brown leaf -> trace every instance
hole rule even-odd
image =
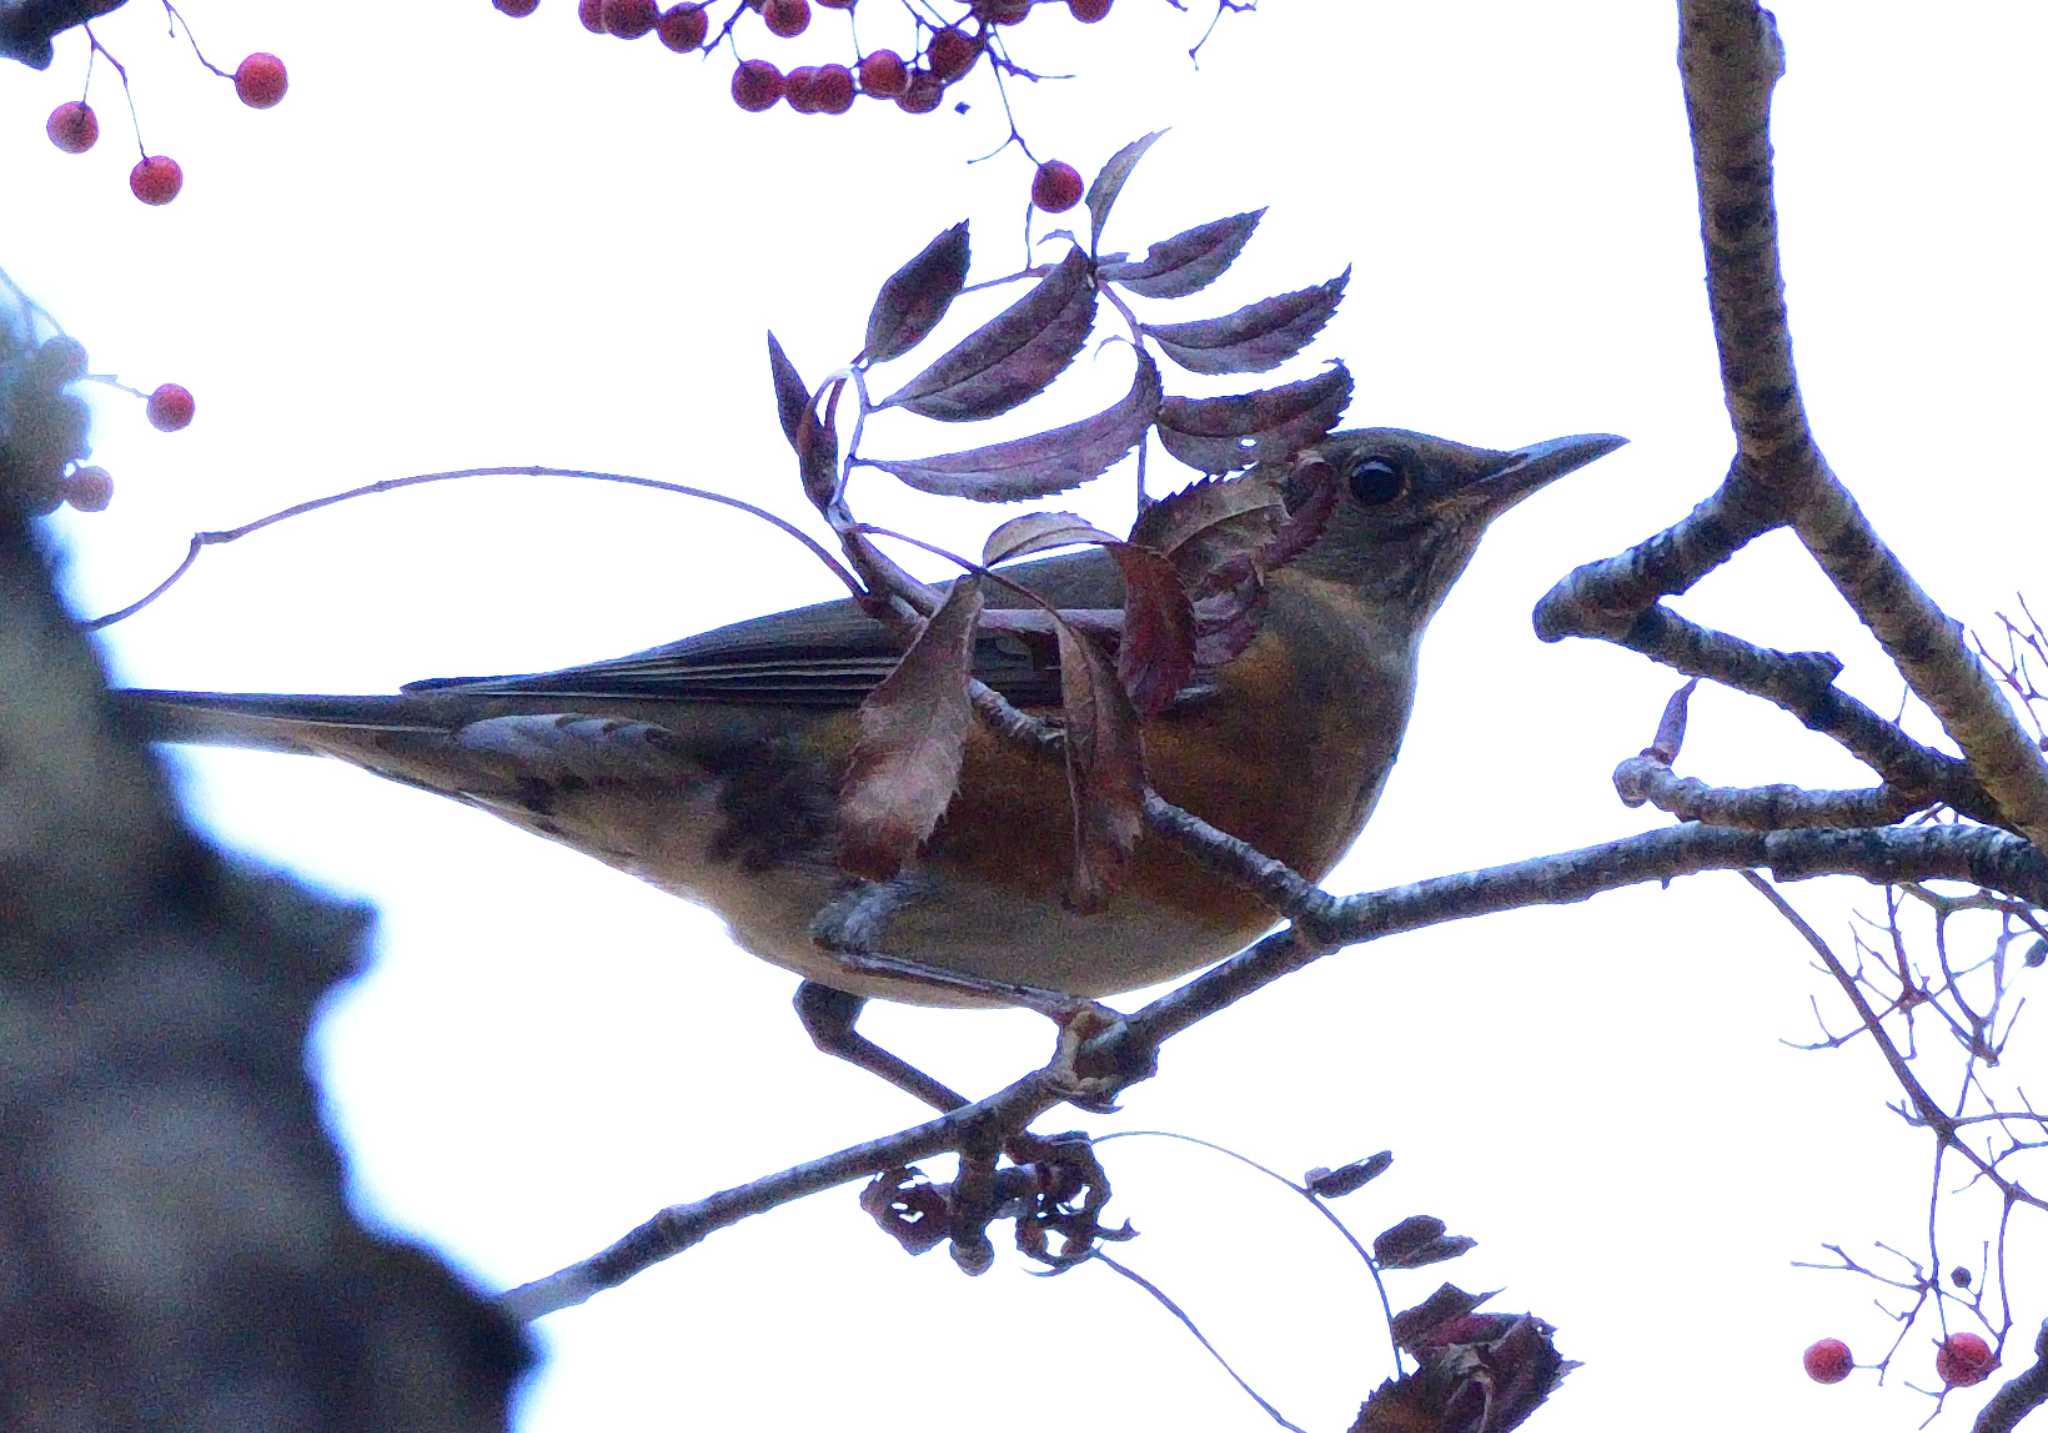
[[[1162,442],[1177,459],[1208,473],[1228,472],[1257,462],[1285,460],[1330,433],[1348,401],[1353,387],[1349,373],[1340,362],[1316,377],[1271,389],[1213,399],[1164,398],[1158,413],[1158,430]]]
[[[861,459],[866,464],[884,469],[915,489],[937,495],[967,497],[980,501],[1009,501],[1040,497],[1072,488],[1105,472],[1137,445],[1159,411],[1161,390],[1158,370],[1149,356],[1141,352],[1131,392],[1108,410],[1057,429],[967,451],[919,459]]]
[[[1392,1321],[1391,1330],[1397,1343],[1410,1354],[1419,1354],[1422,1349],[1446,1340],[1432,1337],[1436,1331],[1472,1314],[1499,1291],[1471,1294],[1447,1282],[1421,1304],[1398,1313]]]
[[[1287,516],[1280,529],[1257,556],[1261,567],[1269,572],[1285,566],[1303,553],[1319,539],[1335,507],[1339,492],[1337,474],[1330,464],[1317,457],[1305,464],[1298,464],[1287,483]]]
[[[948,421],[976,420],[996,416],[1043,392],[1076,356],[1094,321],[1096,292],[1089,280],[1087,259],[1079,250],[1070,250],[1065,259],[1019,300],[945,353],[878,407],[901,406],[921,416]]]
[[[1145,777],[1139,723],[1127,694],[1097,644],[1061,622],[1057,627],[1060,651],[1066,764],[1073,815],[1075,850],[1068,902],[1074,909],[1086,912],[1101,909],[1120,884],[1140,829]]]
[[[1402,1267],[1402,1258],[1408,1252],[1444,1235],[1447,1227],[1441,1219],[1426,1215],[1416,1215],[1403,1220],[1379,1234],[1373,1241],[1374,1258],[1385,1267]]]
[[[1193,601],[1196,629],[1195,659],[1198,670],[1213,671],[1241,654],[1256,636],[1269,603],[1262,571],[1254,557],[1240,555],[1222,564],[1212,572]]]
[[[1187,593],[1171,562],[1157,552],[1125,542],[1068,512],[1030,513],[999,526],[984,543],[983,563],[992,565],[1053,548],[1082,543],[1100,545],[1117,564],[1124,583],[1124,606],[1108,614],[1113,620],[1106,633],[1116,641],[1118,675],[1140,719],[1149,719],[1170,704],[1192,675],[1195,655],[1195,619]],[[1061,619],[1083,625],[1093,617],[1095,630],[1103,631],[1097,612],[1060,612]]]
[[[1122,573],[1125,590],[1125,620],[1117,651],[1117,673],[1140,719],[1146,721],[1168,707],[1193,675],[1196,643],[1195,616],[1187,592],[1170,559],[1143,547],[1117,542],[1107,548]]]
[[[803,415],[810,403],[812,394],[771,330],[767,335],[772,378],[780,423],[788,441],[795,448]]]
[[[969,263],[968,225],[964,220],[941,233],[883,284],[870,313],[863,358],[875,362],[890,360],[910,350],[935,328],[964,286]]]
[[[1092,182],[1086,197],[1086,203],[1091,215],[1091,252],[1098,251],[1101,235],[1112,207],[1135,166],[1145,153],[1165,132],[1159,131],[1145,136],[1126,145],[1108,160]]]
[[[860,734],[840,792],[841,866],[852,874],[875,880],[892,878],[937,824],[957,788],[971,715],[967,686],[982,595],[978,579],[963,575],[888,676],[866,699],[858,710]]]
[[[1167,555],[1191,592],[1203,593],[1213,575],[1233,558],[1258,554],[1277,536],[1287,515],[1277,487],[1254,477],[1201,479],[1148,506],[1133,526],[1129,539]]]
[[[1342,297],[1350,273],[1348,269],[1327,283],[1261,300],[1217,318],[1162,325],[1146,324],[1144,329],[1174,361],[1193,372],[1210,375],[1269,371],[1299,353],[1329,321]]]
[[[1173,298],[1195,293],[1224,273],[1242,250],[1266,211],[1261,209],[1201,224],[1152,245],[1145,259],[1138,262],[1102,262],[1096,271],[1100,280],[1114,283],[1147,298]]]
[[[825,413],[820,416],[814,403],[807,399],[799,415],[796,430],[791,439],[799,461],[799,473],[806,495],[822,511],[831,503],[838,490],[838,443],[836,427],[836,407],[847,380],[840,378],[828,386]]]
[[[1089,543],[1106,545],[1120,543],[1120,539],[1095,527],[1077,514],[1066,512],[1032,512],[1006,521],[990,533],[984,544],[982,561],[985,566],[993,566],[1035,553],[1070,545]]]
[[[1393,1163],[1392,1151],[1381,1151],[1369,1157],[1349,1163],[1335,1170],[1321,1169],[1310,1171],[1304,1181],[1305,1187],[1319,1199],[1333,1199],[1350,1194],[1384,1173]]]

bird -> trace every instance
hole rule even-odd
[[[901,658],[902,634],[847,599],[750,619],[627,656],[538,674],[425,680],[382,695],[234,694],[131,689],[116,693],[118,706],[149,741],[237,745],[336,757],[377,775],[457,800],[584,853],[718,914],[740,947],[802,977],[796,1006],[815,1042],[943,1109],[963,1102],[956,1093],[866,1040],[853,1026],[869,997],[938,1005],[990,1004],[973,983],[1017,986],[1090,1001],[1187,974],[1242,949],[1276,922],[1257,897],[1156,836],[1141,834],[1122,888],[1103,910],[1082,913],[1062,901],[1071,858],[1072,812],[1059,758],[976,725],[968,734],[958,789],[938,826],[903,874],[884,929],[888,951],[963,980],[945,985],[852,967],[815,934],[819,916],[850,887],[837,859],[837,796],[859,733],[857,708]],[[1335,432],[1314,449],[1336,482],[1335,507],[1307,550],[1267,576],[1267,608],[1250,645],[1144,727],[1146,772],[1159,795],[1319,881],[1364,830],[1399,753],[1413,704],[1423,635],[1493,521],[1542,486],[1622,446],[1621,437],[1590,433],[1499,451],[1392,427]],[[1056,650],[985,630],[974,639],[973,674],[1020,708],[1056,714],[1061,696]],[[1115,608],[1122,583],[1112,559],[1096,549],[1006,566],[1004,575],[1061,608]],[[991,608],[1028,600],[1006,589],[990,592]]]

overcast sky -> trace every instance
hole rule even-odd
[[[97,454],[118,484],[107,514],[58,520],[82,612],[118,606],[170,569],[189,535],[378,477],[499,461],[614,469],[718,487],[801,515],[762,356],[771,325],[808,376],[852,356],[877,282],[948,223],[974,220],[976,278],[1014,268],[1031,165],[1014,151],[969,167],[1007,131],[985,75],[964,88],[968,114],[742,115],[727,97],[729,66],[585,34],[565,0],[513,22],[478,0],[323,7],[194,0],[185,8],[217,64],[266,48],[291,67],[283,105],[246,111],[140,0],[98,27],[132,75],[148,145],[185,165],[186,191],[163,210],[131,200],[126,110],[99,71],[100,147],[71,158],[43,141],[43,115],[79,89],[86,47],[71,34],[50,72],[6,77],[4,263],[111,370],[145,389],[172,378],[198,395],[193,427],[165,437],[117,394],[97,400]],[[1111,241],[1131,250],[1193,223],[1267,204],[1265,226],[1224,283],[1161,314],[1197,318],[1355,266],[1347,305],[1292,378],[1341,355],[1358,380],[1349,422],[1411,426],[1497,447],[1595,429],[1634,441],[1503,520],[1431,632],[1410,742],[1374,821],[1329,884],[1350,892],[1586,843],[1659,824],[1615,802],[1608,772],[1647,742],[1673,677],[1613,648],[1534,639],[1530,606],[1570,566],[1647,536],[1711,489],[1730,453],[1709,328],[1669,4],[1285,4],[1226,18],[1196,70],[1186,58],[1209,8],[1123,0],[1087,30],[1050,5],[1013,35],[1020,62],[1079,77],[1013,94],[1033,150],[1091,172],[1126,139],[1171,125],[1124,194]],[[1177,1040],[1113,1125],[1196,1133],[1293,1172],[1392,1147],[1395,1171],[1341,1208],[1363,1234],[1425,1210],[1481,1242],[1464,1262],[1401,1277],[1395,1297],[1414,1303],[1446,1276],[1547,1317],[1582,1361],[1541,1426],[1913,1428],[1926,1402],[1896,1386],[1808,1384],[1798,1351],[1828,1333],[1873,1358],[1892,1337],[1866,1283],[1787,1267],[1825,1242],[1920,1245],[1926,1150],[1882,1106],[1891,1091],[1870,1050],[1790,1051],[1844,1011],[1791,933],[1730,874],[1406,935],[1332,958]],[[814,1054],[787,1009],[793,978],[731,950],[712,917],[475,813],[328,763],[222,752],[176,758],[191,807],[224,844],[379,909],[373,967],[330,1006],[314,1052],[365,1214],[435,1244],[485,1289],[523,1282],[598,1249],[657,1209],[916,1120],[908,1099]],[[1953,616],[1987,628],[2041,572],[2042,84],[2048,13],[2036,5],[1786,2],[1776,138],[1791,302],[1808,400],[1825,451],[1883,532]],[[842,1190],[757,1220],[538,1328],[549,1361],[521,1404],[526,1431],[969,1421],[986,1428],[1268,1425],[1165,1314],[1100,1268],[1037,1281],[1012,1257],[970,1282],[940,1252],[908,1262]],[[376,691],[425,675],[527,670],[613,654],[832,592],[793,544],[724,509],[612,488],[508,480],[387,496],[300,521],[205,558],[181,588],[105,642],[123,680],[204,689]],[[1388,1367],[1371,1285],[1319,1219],[1224,1161],[1175,1145],[1111,1144],[1119,1211],[1145,1235],[1124,1249],[1296,1423],[1341,1429]],[[1766,644],[1842,654],[1849,690],[1889,712],[1900,685],[1790,539],[1773,536],[1706,581],[1682,610]],[[1704,690],[1682,769],[1716,781],[1856,785],[1860,768],[1759,702]],[[1045,1058],[1049,1032],[1035,1016],[876,1009],[870,1030],[959,1088],[983,1092]],[[867,516],[968,545],[993,522],[874,480],[857,493]],[[1076,369],[1008,432],[1104,407],[1129,377],[1116,352]],[[1814,882],[1786,893],[1832,936],[1874,892]],[[749,44],[786,64],[837,55],[840,19],[824,13],[800,41]],[[873,430],[877,452],[954,440],[900,414]],[[1993,1211],[1958,1195],[1949,1247],[1972,1255]],[[1109,526],[1128,519],[1128,484],[1111,478],[1077,502]],[[901,43],[892,6],[865,0],[867,43]],[[2036,1279],[2015,1289],[2022,1330],[2048,1311]],[[2014,1267],[2048,1265],[2028,1227]],[[1928,1344],[1898,1370],[1931,1381]]]

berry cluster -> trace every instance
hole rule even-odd
[[[998,28],[1019,26],[1040,6],[1059,4],[1077,21],[1094,24],[1107,16],[1114,0],[965,0],[957,20],[916,18],[916,43],[907,54],[886,47],[854,52],[847,63],[802,64],[786,69],[769,58],[741,60],[731,76],[731,95],[738,108],[758,114],[783,103],[800,114],[845,114],[860,96],[888,101],[909,114],[938,110],[947,88],[965,78],[986,55],[992,68],[1015,71],[1002,51]],[[857,0],[734,0],[735,8],[714,33],[709,4],[688,0],[662,8],[655,0],[577,0],[578,18],[588,31],[630,40],[653,34],[670,50],[683,53],[705,49],[732,35],[743,18],[756,14],[770,37],[792,40],[811,28],[814,7],[851,12]],[[1080,201],[1082,191],[1079,174],[1071,165],[1052,160],[1038,166],[1032,186],[1033,204],[1047,212],[1062,212]],[[539,0],[491,0],[496,10],[516,18],[534,14]]]
[[[69,389],[87,374],[87,351],[75,340],[60,334],[29,350],[8,344],[0,361],[0,486],[28,511],[41,516],[67,501],[82,511],[102,510],[111,498],[112,480],[103,469],[84,466],[79,461],[88,454],[89,411],[83,399]]]
[[[289,85],[285,64],[274,54],[256,52],[247,55],[230,75],[199,56],[201,65],[231,82],[240,101],[252,109],[268,109],[281,102]],[[48,116],[45,132],[53,145],[65,153],[82,154],[94,147],[100,132],[98,116],[86,98],[61,103]],[[144,152],[129,174],[129,187],[136,200],[153,207],[168,204],[180,194],[184,178],[181,166],[169,156]],[[96,37],[90,39],[95,53],[104,52]],[[116,65],[125,88],[127,73]]]

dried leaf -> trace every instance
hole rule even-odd
[[[875,362],[890,360],[910,350],[935,328],[964,286],[969,262],[968,226],[964,220],[940,234],[883,284],[869,316],[863,358]]]
[[[1060,622],[1057,627],[1060,651],[1066,764],[1073,814],[1075,849],[1068,903],[1084,913],[1102,908],[1120,884],[1140,829],[1145,779],[1139,723],[1127,694],[1097,644]]]
[[[1284,460],[1330,433],[1349,399],[1352,385],[1348,372],[1340,362],[1316,377],[1275,388],[1212,399],[1165,398],[1160,406],[1157,425],[1161,441],[1176,458],[1208,473],[1228,472],[1258,462]]]
[[[1401,1258],[1405,1253],[1445,1234],[1447,1226],[1441,1219],[1426,1215],[1416,1215],[1403,1220],[1379,1234],[1373,1241],[1374,1258],[1385,1267],[1401,1267]]]
[[[1461,1256],[1477,1246],[1477,1240],[1467,1236],[1452,1236],[1446,1235],[1405,1250],[1398,1261],[1383,1263],[1382,1267],[1412,1269],[1447,1261]]]
[[[1103,547],[1117,564],[1124,583],[1124,606],[1107,614],[1115,620],[1105,625],[1096,611],[1059,613],[1061,619],[1105,633],[1116,641],[1118,676],[1141,720],[1150,718],[1170,704],[1191,677],[1195,659],[1195,618],[1188,595],[1171,562],[1157,552],[1125,542],[1068,512],[1030,513],[1001,525],[984,544],[983,563],[990,565],[1058,547],[1089,542]],[[1023,630],[1022,624],[1007,624],[1005,630]]]
[[[1322,1199],[1334,1199],[1350,1194],[1384,1173],[1393,1163],[1392,1151],[1382,1151],[1363,1159],[1351,1162],[1334,1170],[1326,1169],[1311,1170],[1305,1178],[1304,1183],[1309,1192]]]
[[[854,874],[876,880],[892,878],[939,821],[957,788],[971,716],[967,685],[982,597],[978,578],[961,576],[888,677],[865,699],[858,711],[860,734],[840,793],[841,867]]]
[[[1122,573],[1125,590],[1125,622],[1117,650],[1117,673],[1140,719],[1146,721],[1169,706],[1193,675],[1196,643],[1195,618],[1190,598],[1171,560],[1146,548],[1116,541],[1107,548]]]
[[[960,342],[878,406],[901,406],[923,417],[952,421],[983,419],[1003,413],[1045,390],[1077,354],[1094,322],[1096,292],[1088,277],[1088,261],[1078,250],[1070,250],[1066,258],[1014,304]]]
[[[1130,540],[1166,554],[1189,589],[1199,594],[1206,589],[1213,574],[1233,558],[1258,554],[1279,535],[1287,515],[1280,493],[1273,484],[1248,478],[1199,480],[1148,506],[1131,529]]]
[[[962,496],[981,501],[1011,501],[1039,497],[1069,489],[1104,473],[1137,444],[1160,410],[1161,390],[1157,367],[1142,351],[1131,391],[1121,401],[1100,413],[1061,428],[967,451],[920,459],[862,459],[867,464],[884,469],[915,489],[943,496]]]
[[[1269,371],[1299,353],[1325,327],[1340,302],[1351,271],[1348,267],[1340,276],[1323,284],[1261,300],[1217,318],[1162,325],[1146,324],[1144,329],[1174,361],[1193,372],[1210,375]]]
[[[1264,208],[1201,224],[1152,245],[1145,259],[1138,262],[1102,262],[1097,270],[1099,280],[1113,282],[1148,299],[1181,297],[1201,290],[1229,268],[1254,232],[1265,212]]]
[[[1193,603],[1196,631],[1195,663],[1199,670],[1214,671],[1240,655],[1256,636],[1269,603],[1262,571],[1254,558],[1239,555],[1212,571]]]
[[[1092,182],[1086,197],[1086,203],[1091,215],[1091,251],[1099,250],[1100,238],[1110,212],[1122,188],[1137,163],[1145,153],[1165,132],[1159,131],[1145,136],[1126,145],[1108,160]]]
[[[799,462],[799,473],[806,494],[817,508],[825,510],[838,492],[838,443],[836,427],[836,407],[847,380],[840,378],[828,386],[824,415],[819,414],[814,403],[807,399],[798,417],[797,428],[792,440]]]
[[[1117,544],[1122,540],[1095,527],[1077,514],[1066,512],[1033,512],[1008,520],[990,533],[984,544],[982,561],[985,566],[991,566],[1050,549],[1084,543]]]
[[[780,423],[788,441],[795,448],[803,415],[810,403],[811,392],[771,330],[767,335],[772,378]]]
[[[1416,1354],[1425,1347],[1445,1342],[1436,1332],[1472,1314],[1499,1291],[1471,1294],[1447,1282],[1421,1304],[1396,1314],[1390,1327],[1396,1342],[1409,1353]]]
[[[1287,517],[1274,537],[1257,555],[1260,566],[1268,573],[1292,562],[1319,539],[1335,507],[1339,492],[1337,474],[1330,464],[1317,457],[1305,466],[1299,465],[1287,484]]]

